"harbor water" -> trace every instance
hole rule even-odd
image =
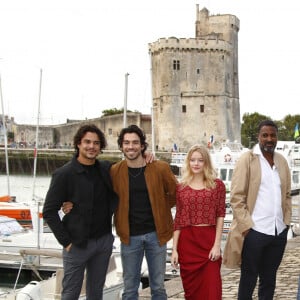
[[[45,198],[48,189],[50,184],[51,176],[37,176],[35,179],[34,191],[33,188],[34,180],[33,176],[25,175],[10,175],[9,177],[10,195],[16,197],[16,202],[24,202],[29,204],[33,198],[33,194],[38,197]],[[6,175],[0,175],[0,196],[7,195],[8,193],[8,184]]]

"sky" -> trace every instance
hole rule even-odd
[[[178,38],[195,38],[196,4],[201,8],[206,7],[211,14],[232,14],[240,19],[239,43],[239,84],[241,119],[244,113],[258,112],[279,121],[287,115],[300,114],[300,94],[299,81],[300,59],[298,46],[299,32],[300,2],[295,0],[282,1],[278,0],[207,0],[203,1],[187,0],[117,0],[111,1],[89,0],[0,0],[0,64],[1,86],[4,114],[14,118],[17,124],[36,124],[39,115],[39,123],[44,125],[65,123],[67,119],[87,119],[100,117],[104,109],[124,108],[125,90],[125,74],[129,72],[127,88],[127,109],[151,114],[151,97],[150,62],[148,51],[148,44],[163,38],[174,36]],[[40,98],[40,114],[38,111]]]

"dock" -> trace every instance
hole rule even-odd
[[[300,236],[298,236],[288,240],[284,256],[277,274],[277,281],[274,300],[282,300],[297,299],[299,286],[300,266]],[[240,269],[227,269],[222,265],[221,271],[222,277],[222,286],[223,300],[228,300],[237,299],[237,295],[240,273]],[[177,276],[165,282],[168,298],[173,300],[184,299],[184,293],[180,277]],[[0,269],[14,269],[18,270],[22,261],[20,254],[14,254],[0,253]],[[60,257],[42,256],[38,269],[43,272],[52,272],[63,265]],[[150,290],[151,289],[147,288],[140,291],[140,300],[147,300],[151,299]],[[33,260],[38,258],[35,256],[28,256],[29,261],[24,263],[22,267],[23,270],[29,270]],[[253,297],[253,300],[258,300],[257,289],[256,287]]]
[[[284,256],[281,264],[277,273],[277,280],[274,300],[282,300],[297,299],[299,285],[300,267],[300,236],[298,236],[288,240]],[[223,265],[221,270],[222,278],[222,286],[223,300],[228,300],[237,299],[237,295],[240,273],[239,269],[234,270],[225,268]],[[180,299],[184,300],[184,293],[180,277],[175,278],[165,282],[165,284],[167,291],[168,299],[172,299],[176,300]],[[150,293],[150,289],[146,288],[140,292],[139,300],[146,300],[151,299]],[[253,295],[253,300],[258,300],[257,289],[256,288]]]

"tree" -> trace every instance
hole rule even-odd
[[[260,122],[266,119],[273,119],[269,117],[256,112],[251,114],[247,113],[243,114],[243,120],[241,128],[241,141],[244,146],[250,148],[257,142],[257,127]],[[298,123],[300,127],[300,115],[288,115],[284,117],[284,119],[279,121],[273,120],[278,127],[278,140],[285,141],[291,141],[295,140],[294,135],[296,123]]]
[[[282,136],[282,140],[288,140],[290,141],[295,140],[294,135],[295,131],[295,127],[297,123],[300,125],[300,115],[296,115],[292,116],[293,115],[287,115],[284,119],[283,123],[285,128],[284,135]]]
[[[123,113],[123,109],[111,108],[113,109],[107,109],[102,111],[102,114],[105,116],[119,114]]]
[[[102,111],[103,116],[106,116],[119,114],[123,114],[124,110],[124,108],[116,109],[118,108],[113,108],[111,109],[107,109]],[[132,112],[131,110],[127,110],[127,112]]]
[[[243,122],[241,128],[241,141],[243,146],[251,149],[253,145],[257,142],[257,130],[258,124],[262,121],[266,119],[271,119],[270,117],[263,115],[260,114],[256,112],[252,114],[246,113],[243,116]]]
[[[9,141],[14,141],[14,132],[10,131],[7,132],[7,137]]]

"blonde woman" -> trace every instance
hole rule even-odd
[[[185,160],[181,182],[178,184],[176,192],[176,213],[174,223],[173,244],[173,248],[171,260],[173,267],[179,267],[186,299],[193,300],[201,299],[210,300],[222,300],[222,286],[220,270],[222,261],[221,252],[221,239],[225,214],[225,205],[226,189],[224,183],[216,177],[216,173],[212,163],[210,155],[206,147],[198,145],[194,145],[189,151]]]

